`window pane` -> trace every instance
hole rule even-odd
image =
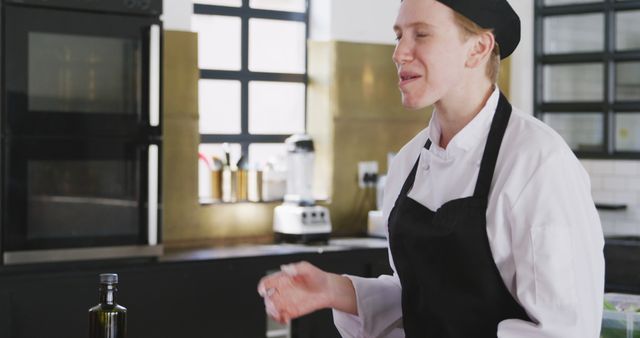
[[[547,113],[543,115],[543,121],[549,125],[559,133],[565,140],[570,147],[575,151],[604,151],[603,133],[604,123],[603,114],[591,113]]]
[[[283,162],[286,155],[286,147],[284,143],[257,143],[249,145],[249,161],[250,165],[259,168],[263,168],[268,161],[272,159],[276,159],[281,162]]]
[[[298,132],[303,132],[305,129],[305,84],[299,83],[271,82],[253,81],[249,83],[249,132],[253,134],[290,134]]]
[[[211,15],[194,15],[192,18],[192,29],[198,33],[198,60],[200,69],[237,70],[241,70],[241,19],[238,17]]]
[[[640,10],[635,10],[616,13],[616,42],[617,50],[625,50],[640,49],[640,26],[638,23],[640,20]]]
[[[604,47],[604,14],[588,14],[586,15],[556,16],[548,17],[544,19],[544,53],[560,53],[596,51],[602,51]]]
[[[616,151],[640,151],[640,112],[634,113],[616,114],[615,119],[616,128],[615,141],[615,147]]]
[[[249,67],[250,71],[265,72],[305,73],[306,24],[299,22],[262,19],[250,19],[249,24]]]
[[[204,198],[211,197],[211,171],[213,163],[213,156],[223,161],[224,161],[225,157],[224,149],[222,144],[199,144],[199,177],[198,181],[199,195],[200,198]],[[240,158],[241,148],[240,144],[229,144],[229,150],[231,162],[235,165]]]
[[[594,64],[556,65],[550,65],[544,66],[544,93],[543,100],[546,102],[581,101],[602,101],[604,84],[603,75],[603,64]]]
[[[545,6],[561,5],[572,4],[593,3],[596,2],[601,2],[604,0],[545,0],[544,3]]]
[[[306,0],[250,0],[250,7],[259,9],[276,10],[282,11],[301,12],[306,12]]]
[[[616,64],[616,99],[620,101],[629,100],[640,100],[640,62],[625,62]]]
[[[201,79],[199,82],[199,128],[201,134],[237,134],[241,132],[241,84],[239,81],[227,80],[217,80]]]
[[[237,7],[241,7],[242,5],[242,0],[197,0],[193,2],[196,4],[200,4],[215,5],[222,6]]]

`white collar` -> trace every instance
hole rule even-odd
[[[454,136],[445,149],[439,146],[439,142],[441,135],[441,128],[437,118],[437,111],[434,109],[429,125],[427,134],[432,143],[429,151],[434,155],[444,160],[454,159],[457,154],[463,153],[469,151],[479,144],[479,142],[485,138],[489,131],[491,122],[498,104],[500,93],[500,89],[496,86],[494,90],[482,109],[467,125]]]

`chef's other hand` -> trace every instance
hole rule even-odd
[[[321,270],[307,262],[300,262],[281,266],[281,271],[262,278],[258,285],[258,292],[264,299],[267,313],[275,320],[281,323],[287,323],[291,320],[323,308],[332,307],[332,279],[337,278],[346,278],[337,275],[331,274]]]

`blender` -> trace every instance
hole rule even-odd
[[[331,226],[329,210],[325,207],[317,205],[312,195],[313,170],[315,153],[312,139],[307,134],[295,134],[285,140],[287,151],[287,177],[286,192],[283,203],[274,209],[274,234],[276,242],[292,242],[299,243],[322,242],[327,243],[331,232]]]

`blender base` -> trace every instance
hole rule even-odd
[[[276,232],[274,234],[274,241],[277,243],[284,243],[307,244],[328,244],[330,237],[330,233],[317,233],[295,234],[288,234]]]

